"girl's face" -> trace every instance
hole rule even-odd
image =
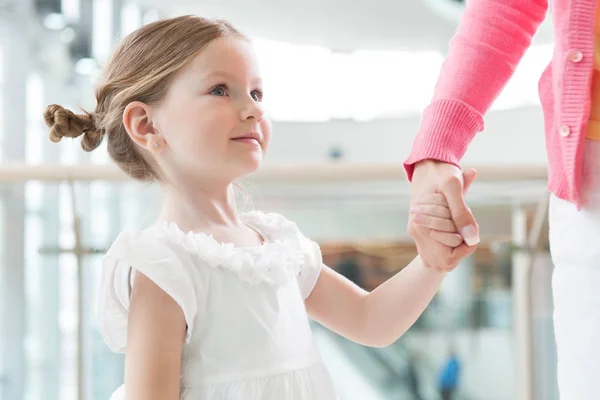
[[[260,165],[270,142],[271,124],[264,114],[262,106],[262,85],[257,60],[250,42],[242,38],[229,36],[214,40],[195,57],[192,62],[176,75],[165,98],[154,111],[154,124],[165,143],[158,160],[167,176],[175,176],[193,180],[204,179],[227,184],[239,177],[255,171]]]

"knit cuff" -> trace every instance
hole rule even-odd
[[[483,117],[478,111],[464,103],[456,100],[444,99],[435,101],[425,109],[422,118],[421,127],[415,138],[411,153],[404,163],[404,167],[409,180],[411,182],[415,164],[420,161],[430,159],[458,165],[465,153],[469,144],[477,133],[484,129]]]

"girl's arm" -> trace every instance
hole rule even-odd
[[[330,268],[324,266],[313,290],[306,301],[307,310],[313,319],[343,336],[363,345],[375,347],[384,347],[394,342],[411,327],[428,305],[438,289],[446,273],[435,268],[426,268],[418,256],[401,271],[371,292],[367,292]]]
[[[378,347],[387,346],[395,341],[412,326],[428,305],[438,289],[447,271],[455,268],[459,260],[453,260],[452,264],[435,266],[440,268],[427,268],[419,256],[401,271],[370,293],[360,288],[352,282],[324,265],[316,284],[306,301],[307,310],[312,318],[345,337],[363,345]],[[412,213],[409,224],[415,224],[437,231],[428,239],[450,248],[455,248],[462,243],[462,238],[456,232],[445,197],[439,193],[421,197]]]
[[[186,330],[186,323],[182,309],[174,300],[151,280],[137,271],[130,301],[128,320],[128,330],[125,369],[125,400],[178,400],[180,395],[180,366]]]

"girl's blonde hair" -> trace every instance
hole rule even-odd
[[[140,152],[127,133],[122,121],[125,106],[134,101],[139,101],[149,105],[158,104],[165,97],[173,77],[205,47],[215,39],[230,35],[244,36],[225,20],[215,20],[194,16],[184,16],[158,21],[145,26],[124,38],[119,44],[105,68],[102,80],[96,90],[96,110],[78,115],[58,105],[49,105],[45,110],[44,119],[50,129],[49,136],[53,142],[59,142],[64,136],[74,138],[83,134],[81,145],[85,151],[92,151],[100,145],[105,135],[108,136],[108,152],[112,160],[126,173],[134,179],[151,182],[160,178],[158,169]]]

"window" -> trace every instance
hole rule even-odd
[[[389,117],[396,118],[419,115],[430,101],[444,58],[443,53],[432,51],[367,51],[359,50],[352,53],[337,53],[323,47],[292,44],[257,38],[253,42],[261,65],[265,88],[265,107],[274,120],[323,122],[337,118],[346,118],[360,121]],[[532,46],[526,54],[506,88],[492,108],[499,110],[538,105],[537,81],[552,53],[553,45]]]

